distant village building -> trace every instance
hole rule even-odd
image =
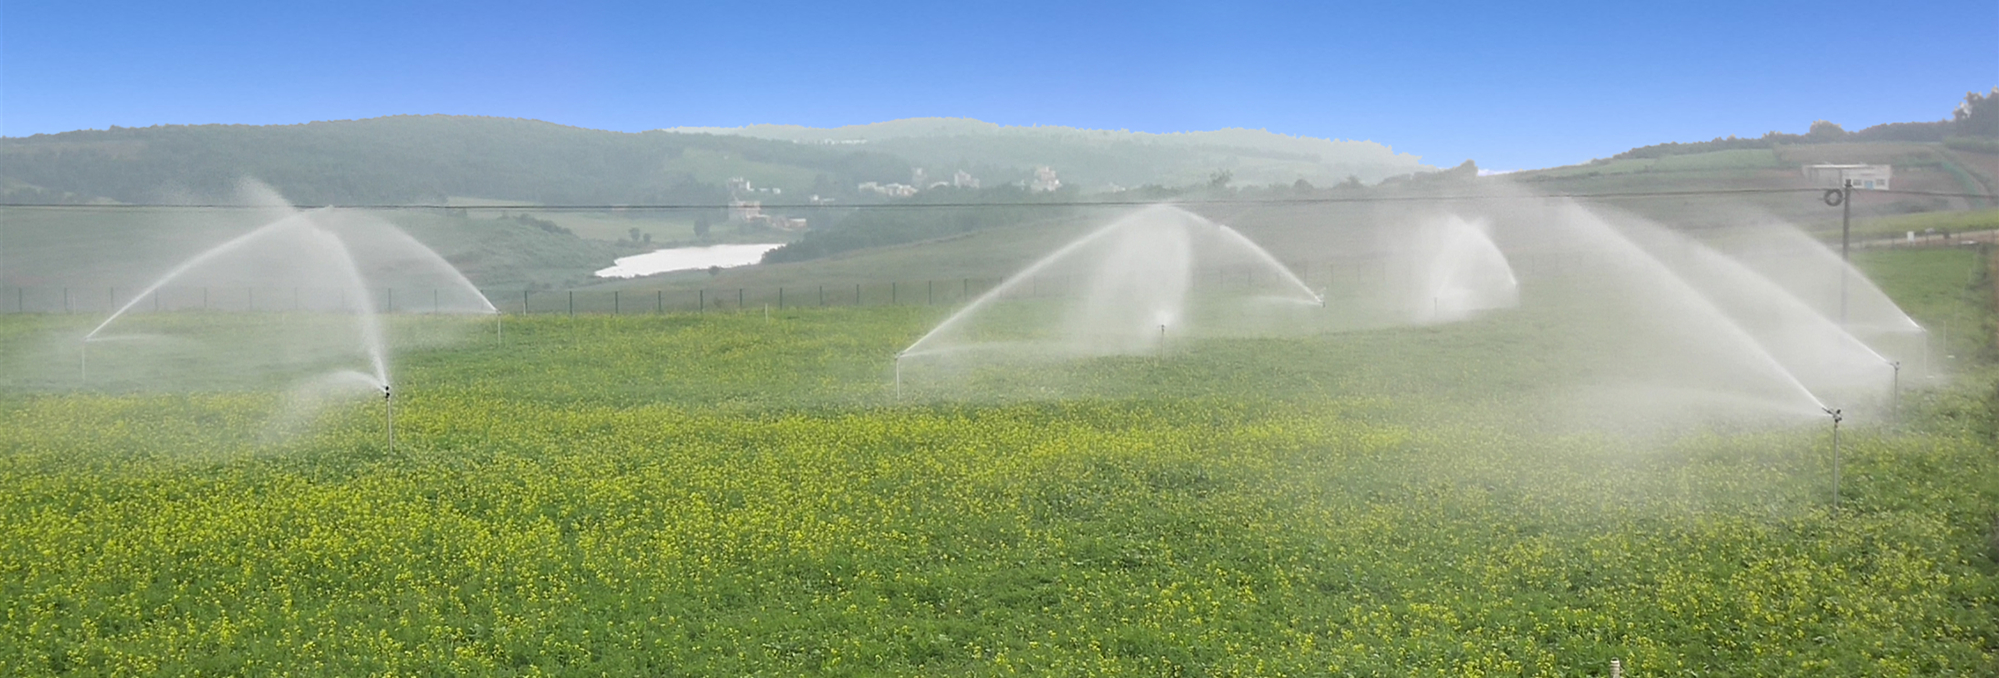
[[[1803,174],[1814,183],[1829,187],[1839,187],[1850,180],[1854,188],[1870,190],[1890,190],[1892,175],[1892,165],[1846,164],[1816,164],[1802,166]]]
[[[958,188],[968,188],[975,189],[980,188],[980,180],[967,172],[962,170],[959,170],[954,173],[952,180],[951,185]]]
[[[1031,191],[1042,192],[1055,191],[1061,187],[1061,183],[1054,170],[1047,166],[1036,167],[1034,179],[1030,181],[1028,186]]]
[[[782,195],[782,189],[774,187],[766,188],[756,188],[751,181],[743,177],[731,177],[726,181],[732,196],[738,197],[758,193],[766,193],[774,195]]]
[[[875,182],[866,182],[858,184],[857,189],[863,192],[870,192],[891,197],[907,197],[912,196],[919,190],[915,186],[897,183],[882,184]]]
[[[805,230],[808,225],[807,219],[772,215],[763,213],[759,201],[732,200],[728,209],[728,221],[745,224],[765,226],[782,230]]]
[[[917,167],[912,170],[912,178],[910,185],[920,187],[924,187],[929,185],[927,174],[925,168]]]

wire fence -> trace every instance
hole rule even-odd
[[[1007,278],[961,277],[957,278],[804,284],[553,290],[484,290],[483,295],[499,312],[509,314],[602,314],[625,315],[718,312],[765,308],[781,309],[871,306],[953,306],[967,303],[1007,282]],[[331,288],[230,286],[135,288],[66,286],[17,286],[0,288],[0,313],[107,314],[123,309],[137,313],[194,312],[338,312],[363,308],[359,292]],[[402,288],[367,289],[365,307],[377,313],[440,314],[485,311],[485,304],[448,288]],[[1284,263],[1289,273],[1312,289],[1384,280],[1398,273],[1397,264],[1384,257]],[[1198,268],[1189,273],[1191,290],[1230,290],[1289,284],[1265,266],[1246,265]],[[1022,278],[1007,294],[1014,298],[1062,298],[1077,295],[1092,282],[1083,275],[1038,275]]]
[[[194,312],[348,312],[365,307],[374,312],[398,314],[486,313],[486,302],[504,314],[595,314],[628,315],[864,306],[955,306],[969,302],[1006,282],[1005,278],[965,277],[961,278],[806,284],[552,290],[482,290],[483,301],[462,290],[442,288],[372,288],[363,292],[336,288],[229,286],[168,286],[150,290],[111,286],[0,286],[0,314],[107,314],[121,310],[139,313]],[[1283,262],[1284,268],[1313,291],[1366,289],[1408,273],[1409,261],[1376,254],[1338,259]],[[1999,243],[1999,230],[1964,233],[1917,233],[1853,241],[1856,249],[1926,248]],[[1189,276],[1193,291],[1239,289],[1278,283],[1267,268],[1247,265],[1195,269]],[[1090,281],[1080,276],[1040,275],[1022,279],[1008,295],[1019,298],[1059,298],[1077,295]],[[1516,263],[1558,273],[1584,264],[1574,252],[1516,252],[1509,255]]]

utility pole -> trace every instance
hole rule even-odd
[[[1840,323],[1843,328],[1848,322],[1848,290],[1850,274],[1850,209],[1853,180],[1842,177],[1840,189],[1825,191],[1824,200],[1829,206],[1838,206],[1842,208],[1841,255],[1843,265],[1840,272]]]

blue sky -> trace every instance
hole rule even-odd
[[[1803,130],[1818,118],[1854,129],[1882,122],[1941,119],[1969,91],[1999,86],[1999,2],[1621,3],[966,3],[700,3],[674,4],[338,2],[176,3],[0,2],[0,134],[15,136],[89,128],[191,123],[269,124],[430,112],[521,117],[610,130],[779,123],[830,126],[921,116],[971,117],[994,122],[1164,132],[1243,127],[1319,137],[1373,140],[1444,166],[1472,158],[1489,170],[1573,164],[1648,143]]]

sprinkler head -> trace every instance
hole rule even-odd
[[[392,395],[390,385],[384,384],[382,388],[385,400],[391,399]]]
[[[1820,409],[1831,416],[1834,424],[1840,423],[1843,419],[1842,413],[1840,409],[1823,407]]]

